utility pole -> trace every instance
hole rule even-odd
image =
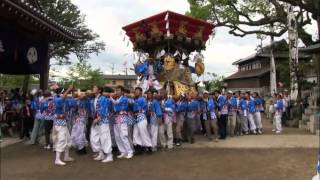
[[[277,94],[276,73],[276,69],[274,55],[274,37],[272,34],[270,37],[270,44],[271,42],[270,47],[270,89],[272,97],[276,92]],[[274,31],[274,27],[272,23],[271,25],[271,29],[272,33]]]
[[[111,70],[112,75],[114,75],[115,63],[112,63]]]

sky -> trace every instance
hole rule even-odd
[[[128,40],[127,36],[123,42],[125,34],[121,31],[121,27],[144,18],[146,18],[155,14],[168,10],[183,14],[190,9],[187,0],[103,0],[71,0],[78,6],[82,13],[86,15],[86,23],[94,32],[99,34],[101,39],[106,43],[106,51],[97,55],[92,55],[88,62],[95,68],[99,68],[106,74],[111,74],[113,65],[115,74],[124,73],[125,67],[123,62],[128,61],[127,67],[131,69],[133,60],[132,53],[132,43],[128,45]],[[260,42],[257,40],[255,35],[247,36],[243,38],[233,36],[228,33],[228,29],[224,28],[217,28],[215,35],[211,41],[207,43],[206,50],[202,52],[205,57],[204,64],[205,62],[206,72],[213,72],[219,75],[227,76],[237,71],[236,67],[231,64],[240,58],[244,58],[254,53],[257,46]],[[60,71],[63,75],[68,71],[68,67],[64,66]]]

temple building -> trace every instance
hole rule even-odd
[[[73,43],[82,37],[73,29],[65,26],[47,16],[42,10],[37,0],[0,0],[0,73],[7,74],[21,75],[32,74],[40,74],[40,89],[48,89],[49,59],[48,53],[49,49],[49,43],[54,42],[59,42],[63,41],[69,43]]]
[[[225,85],[227,89],[235,91],[239,90],[246,91],[253,91],[261,93],[266,94],[270,92],[270,45],[264,47],[259,50],[254,54],[245,58],[237,60],[232,64],[238,67],[238,71],[224,79]],[[287,42],[284,40],[275,42],[273,45],[274,49],[274,56],[276,65],[277,77],[277,84],[280,84],[286,80],[283,78],[288,78],[289,75],[285,76],[281,74],[283,70],[280,65],[282,64],[282,67],[288,65],[289,61],[288,46]],[[299,61],[310,61],[313,57],[309,54],[299,51]],[[310,82],[315,80],[316,75],[313,71],[304,77]]]
[[[105,75],[103,76],[107,83],[104,85],[114,88],[120,85],[130,90],[134,89],[136,85],[138,77],[137,75],[122,75],[118,74],[120,75]]]

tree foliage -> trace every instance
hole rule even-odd
[[[81,90],[91,89],[93,85],[96,85],[101,86],[105,84],[105,81],[103,77],[103,74],[100,69],[94,69],[87,61],[83,61],[77,63],[69,68],[69,72],[67,73],[67,77],[62,79],[61,84],[65,86],[70,84],[73,83],[76,88],[83,89]]]
[[[209,75],[209,79],[208,80],[204,82],[205,87],[205,91],[206,90],[210,92],[214,91],[215,90],[221,90],[223,88],[224,84],[223,79],[225,78],[222,76],[218,76],[218,75],[214,73],[208,73],[210,72],[206,73]]]
[[[25,76],[21,75],[10,75],[0,74],[0,88],[8,89],[17,88],[22,88],[23,84],[25,80]],[[29,83],[33,84],[37,84],[39,83],[39,79],[37,77],[33,76],[31,76],[28,82]]]
[[[94,53],[98,54],[105,49],[105,43],[99,40],[99,35],[95,33],[91,30],[85,24],[85,17],[80,11],[78,7],[71,2],[71,0],[40,0],[39,4],[43,12],[53,19],[65,26],[71,28],[71,30],[76,32],[81,35],[81,39],[73,43],[59,42],[54,42],[50,44],[49,53],[50,58],[52,58],[56,60],[58,64],[69,64],[69,56],[72,54],[76,55],[76,56],[80,62],[84,60],[89,58],[90,54]]]
[[[188,0],[190,6],[190,10],[187,14],[197,18],[207,20],[215,24],[216,27],[226,27],[230,28],[229,33],[235,36],[243,37],[250,34],[259,34],[278,37],[287,32],[287,7],[284,2],[297,6],[296,12],[295,13],[298,20],[298,32],[300,38],[305,45],[313,44],[312,34],[310,34],[305,30],[305,26],[311,23],[319,15],[315,15],[318,11],[305,7],[306,3],[303,3],[305,6],[301,6],[301,0]],[[313,3],[312,0],[306,0],[305,2]],[[273,31],[271,28],[273,26]],[[313,0],[318,1],[320,0]]]

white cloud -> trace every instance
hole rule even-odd
[[[131,42],[128,48],[127,45],[127,41],[123,43],[123,36],[119,35],[121,27],[138,20],[167,10],[171,10],[183,14],[190,9],[187,0],[177,0],[173,1],[167,0],[134,0],[136,1],[128,0],[73,0],[74,3],[78,5],[80,9],[86,16],[86,22],[90,28],[100,35],[102,40],[106,43],[106,51],[97,56],[92,56],[89,62],[96,68],[100,68],[104,72],[110,73],[112,64],[113,62],[115,65],[116,73],[121,73],[124,69],[123,64],[125,60],[129,61],[128,66],[132,65],[132,56],[125,56],[123,55],[133,53]],[[228,75],[235,71],[237,67],[231,66],[232,62],[249,55],[253,53],[257,44],[255,36],[251,36],[244,38],[238,38],[228,34],[225,28],[217,29],[217,32],[211,43],[203,53],[205,56],[206,71],[210,72],[214,72],[220,75]]]

